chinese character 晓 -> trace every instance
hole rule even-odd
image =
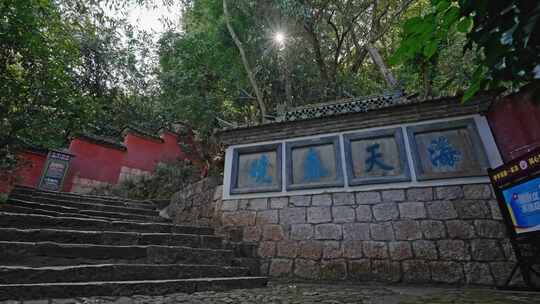
[[[252,161],[250,165],[249,173],[250,177],[254,179],[257,184],[268,184],[272,183],[272,177],[268,175],[269,160],[266,154],[262,154],[260,158]]]

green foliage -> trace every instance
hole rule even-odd
[[[116,185],[95,189],[91,194],[102,195],[110,195],[132,199],[142,200],[149,199],[169,199],[175,193],[181,189],[186,185],[195,182],[199,177],[199,169],[187,162],[183,161],[176,161],[167,163],[158,163],[151,177],[142,177],[139,179],[128,179]]]
[[[408,19],[404,25],[403,39],[392,59],[393,63],[425,63],[441,55],[441,45],[456,35],[466,34],[466,42],[463,46],[462,53],[479,50],[482,56],[475,57],[475,68],[472,74],[468,88],[464,95],[462,100],[468,100],[480,90],[502,86],[509,88],[518,88],[526,84],[540,79],[540,3],[533,1],[515,1],[432,0],[428,12],[423,15]]]
[[[4,204],[7,203],[8,197],[8,195],[3,193],[0,193],[0,204]]]

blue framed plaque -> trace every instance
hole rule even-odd
[[[356,185],[397,182],[410,181],[410,171],[407,159],[402,129],[400,128],[388,129],[348,134],[344,135],[345,155],[346,160],[347,176],[349,185]]]
[[[484,149],[483,144],[476,128],[476,125],[473,119],[462,120],[413,126],[407,128],[414,163],[415,171],[418,180],[425,180],[480,176],[485,176],[488,164]]]
[[[326,137],[286,143],[286,180],[287,190],[293,190],[328,187],[342,187],[344,184],[341,161],[341,153],[339,140],[339,136]]]
[[[282,144],[272,144],[239,148],[235,148],[233,152],[233,160],[231,176],[230,191],[231,194],[239,194],[261,192],[272,192],[281,191],[282,187]]]

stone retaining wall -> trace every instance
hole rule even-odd
[[[213,221],[217,221],[219,217],[214,215],[216,213],[214,196],[218,182],[216,178],[206,178],[195,183],[189,185],[180,191],[174,194],[171,199],[168,207],[161,211],[160,215],[166,218],[170,218],[177,224],[186,225],[209,226],[220,226]]]
[[[223,233],[234,234],[245,242],[258,243],[258,255],[261,259],[261,273],[275,277],[284,277],[319,280],[350,280],[423,283],[439,283],[496,285],[504,283],[514,264],[515,259],[490,184],[417,188],[347,193],[324,194],[242,200],[220,200],[220,187],[214,197],[215,211],[213,224]]]

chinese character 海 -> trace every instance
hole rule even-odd
[[[428,150],[430,157],[431,162],[434,167],[455,167],[457,163],[461,160],[461,153],[452,147],[449,141],[446,137],[442,136],[437,139],[432,140]]]

